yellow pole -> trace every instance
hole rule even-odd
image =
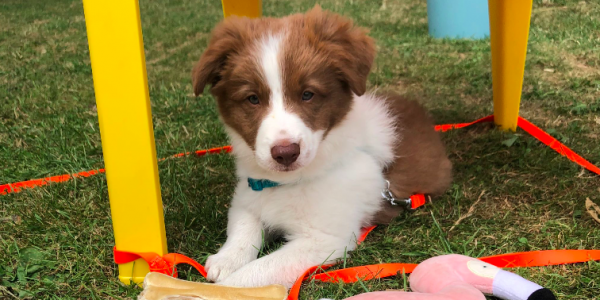
[[[491,39],[492,63],[493,94],[495,122],[504,130],[516,131],[523,80],[531,12],[533,0],[489,0],[490,31]]]
[[[224,17],[232,16],[230,15],[244,16],[252,18],[259,18],[262,14],[262,0],[221,0],[222,4]]]
[[[167,254],[167,248],[155,146],[147,81],[144,52],[138,0],[83,0],[94,85],[112,218],[116,246],[118,250],[137,252],[154,252],[160,255]],[[148,265],[141,259],[134,262],[119,265],[119,279],[126,284],[142,282],[149,269]]]

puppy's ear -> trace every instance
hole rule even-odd
[[[366,30],[362,28],[354,26],[352,21],[339,15],[322,10],[320,6],[316,5],[313,9],[306,13],[304,23],[305,29],[310,40],[321,48],[330,50],[330,57],[339,73],[340,79],[347,83],[352,92],[359,96],[364,94],[366,90],[367,77],[370,72],[374,59],[376,50],[373,39],[368,36]]]
[[[207,84],[216,85],[221,79],[221,73],[226,65],[228,57],[232,54],[240,51],[242,44],[246,38],[249,22],[252,22],[247,18],[240,18],[233,16],[226,19],[222,22],[213,30],[211,39],[205,51],[193,69],[192,74],[192,80],[195,96],[201,95]]]

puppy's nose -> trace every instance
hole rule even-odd
[[[272,158],[282,165],[287,166],[291,165],[292,163],[296,161],[300,153],[300,146],[296,143],[286,145],[277,145],[272,148],[271,151]]]

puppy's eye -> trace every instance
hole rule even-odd
[[[307,101],[312,99],[314,95],[314,93],[307,91],[305,91],[302,95],[302,99],[303,101]]]
[[[247,96],[247,100],[252,104],[255,105],[259,104],[259,99],[256,95],[252,95],[248,97]]]

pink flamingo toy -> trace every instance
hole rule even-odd
[[[486,300],[485,294],[508,300],[556,300],[555,296],[551,291],[516,274],[506,271],[477,259],[462,255],[450,254],[431,258],[419,264],[408,279],[413,292],[391,291],[371,292],[357,295],[344,300]]]

